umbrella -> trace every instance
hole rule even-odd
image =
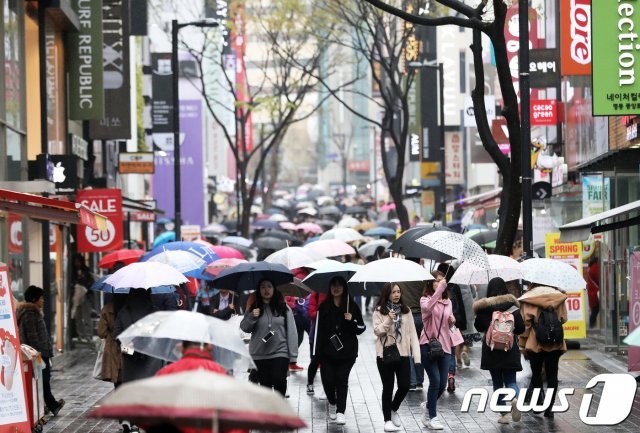
[[[230,220],[222,222],[222,226],[223,225],[228,228],[228,232],[236,232],[238,228],[238,222],[234,220]]]
[[[289,209],[291,208],[291,204],[288,200],[282,198],[276,199],[273,204],[273,206],[283,209]]]
[[[287,247],[287,241],[279,238],[273,237],[262,237],[257,239],[255,243],[258,247],[262,249],[279,250]]]
[[[367,221],[360,223],[354,227],[353,228],[358,231],[365,231],[376,228],[379,226],[378,224],[370,221]]]
[[[341,263],[336,261],[328,260],[327,263],[323,263],[313,272],[306,277],[302,282],[317,292],[325,293],[329,291],[329,282],[335,277],[341,277],[348,281],[356,272],[362,268],[362,265],[359,265],[351,263]]]
[[[457,269],[450,282],[452,283],[465,285],[476,284],[487,284],[492,278],[499,277],[506,281],[519,280],[525,278],[520,265],[516,260],[509,257],[500,255],[488,255],[488,260],[490,268],[489,270],[478,267],[469,262],[463,262],[459,268]]]
[[[217,223],[212,223],[202,229],[202,233],[205,234],[218,234],[225,233],[229,230],[228,229],[227,227],[221,224]]]
[[[452,232],[440,231],[434,231],[417,239],[416,242],[427,246],[435,250],[462,261],[467,261],[481,268],[488,269],[489,265],[486,253],[483,250],[478,244],[461,234]]]
[[[391,244],[388,240],[382,239],[378,239],[380,240],[375,240],[367,243],[361,246],[358,250],[359,254],[364,257],[368,257],[374,255],[377,248],[381,246],[385,249],[389,248]]]
[[[108,254],[104,255],[97,266],[100,268],[110,268],[118,262],[122,262],[126,265],[133,263],[139,260],[144,253],[144,250],[139,250],[121,249]]]
[[[416,263],[411,261],[398,258],[386,258],[371,262],[361,267],[359,271],[348,281],[350,293],[354,295],[361,294],[375,294],[376,289],[380,289],[384,283],[391,282],[425,281],[434,279],[428,270]],[[373,285],[374,291],[367,291],[367,283],[378,283]]]
[[[160,218],[155,222],[158,224],[163,224],[163,225],[168,223],[172,223],[173,221],[172,219],[163,217],[164,218]]]
[[[439,226],[417,226],[406,231],[390,245],[389,249],[406,257],[423,258],[427,258],[441,262],[447,261],[452,259],[452,257],[442,253],[424,245],[415,242],[415,240],[429,233],[436,231],[446,231],[450,232],[450,229]]]
[[[462,224],[460,220],[454,220],[448,223],[447,222],[447,227],[458,233],[460,233],[462,230]]]
[[[211,283],[216,287],[223,287],[240,292],[246,290],[251,290],[256,289],[259,281],[263,279],[269,279],[276,286],[288,283],[294,280],[292,272],[283,265],[268,263],[263,261],[252,263],[242,263],[231,268],[226,269],[219,273],[217,277]]]
[[[631,346],[640,346],[640,327],[637,327],[634,331],[629,334],[623,341],[623,343],[624,343]]]
[[[304,246],[304,248],[313,250],[318,253],[325,257],[334,257],[338,256],[356,254],[355,249],[346,243],[342,241],[335,239],[327,239],[325,240],[321,239]]]
[[[534,283],[557,288],[567,291],[579,291],[585,289],[586,285],[586,281],[575,268],[568,264],[558,260],[543,258],[535,258],[526,260],[519,265],[524,275],[524,280]]]
[[[315,242],[319,240],[320,238],[319,234],[318,236],[316,236],[309,238],[305,241],[304,246],[305,246],[313,242]]]
[[[223,270],[227,268],[235,266],[242,263],[248,263],[247,260],[236,258],[222,258],[210,264],[206,267],[205,272],[211,275],[216,276]]]
[[[228,246],[211,246],[210,248],[215,252],[218,257],[223,258],[229,258],[244,259],[244,255],[238,250],[232,247]]]
[[[350,206],[352,207],[348,207],[345,211],[345,214],[365,214],[368,212],[367,211],[364,207],[360,206]]]
[[[271,215],[272,216],[268,219],[271,221],[275,221],[281,223],[289,220],[288,219],[286,216],[285,216],[279,213],[278,213]]]
[[[281,239],[287,241],[291,244],[296,243],[300,243],[299,239],[295,236],[289,233],[285,232],[281,230],[274,230],[267,232],[258,236],[258,239],[268,237],[276,238]]]
[[[471,230],[487,230],[488,228],[486,225],[482,224],[471,224],[467,226],[466,229],[470,231]]]
[[[171,266],[178,270],[181,273],[187,276],[196,278],[200,276],[206,265],[205,261],[196,255],[187,251],[177,250],[166,250],[148,259],[147,263],[154,262],[166,264]]]
[[[382,206],[380,209],[381,212],[387,212],[391,210],[395,210],[396,208],[396,207],[395,203],[390,203]]]
[[[126,266],[108,277],[103,283],[113,287],[115,293],[128,293],[131,288],[138,288],[151,289],[151,292],[160,293],[165,291],[164,287],[180,285],[188,282],[188,279],[173,267],[163,263],[153,262],[137,262]],[[165,290],[171,292],[172,290]]]
[[[293,223],[286,221],[280,223],[280,227],[285,230],[295,231],[297,230],[297,226]]]
[[[346,242],[358,241],[363,239],[362,235],[356,231],[350,228],[335,228],[323,233],[320,237],[321,240],[325,240],[334,239]]]
[[[334,206],[326,206],[319,209],[319,215],[341,215],[342,213],[338,207]]]
[[[251,225],[255,228],[272,229],[279,229],[280,227],[278,221],[268,220],[269,219],[265,220],[256,221]]]
[[[316,199],[316,201],[319,206],[329,206],[334,205],[335,202],[333,198],[329,196],[321,196]]]
[[[154,377],[124,384],[106,397],[88,416],[96,418],[126,419],[139,424],[152,424],[156,422],[169,421],[183,427],[212,427],[215,432],[236,428],[266,430],[295,429],[305,427],[304,421],[300,419],[287,402],[278,394],[266,388],[221,374],[203,370],[198,370]]]
[[[324,256],[312,249],[300,247],[289,247],[280,250],[266,257],[264,261],[271,263],[277,263],[285,266],[289,269],[294,269],[303,267],[308,264],[322,260]]]
[[[299,214],[303,214],[312,216],[316,216],[318,213],[318,212],[315,208],[311,207],[306,207],[296,212]]]
[[[110,275],[109,274],[101,277],[97,280],[90,286],[90,290],[101,291],[108,293],[113,293],[113,287],[108,285],[105,285],[104,282]]]
[[[330,265],[329,266],[335,263],[342,263],[340,262],[335,261],[337,260],[327,259],[326,258],[313,263],[308,264],[304,267],[315,270],[325,266]]]
[[[365,236],[378,237],[389,237],[394,236],[395,238],[396,232],[396,231],[392,229],[383,227],[378,227],[365,231]]]
[[[240,337],[237,328],[232,323],[199,313],[183,310],[174,311],[158,311],[144,317],[130,326],[117,337],[123,346],[132,348],[137,352],[170,362],[174,362],[181,358],[180,345],[183,341],[212,344],[214,348],[214,360],[227,369],[238,370],[244,370],[254,364],[245,344]]]
[[[354,228],[360,225],[361,223],[358,219],[348,216],[346,216],[339,221],[338,226],[340,228]]]
[[[310,208],[314,208],[315,204],[314,202],[307,200],[303,200],[296,204],[296,209],[300,210],[301,209]]]
[[[497,240],[498,232],[497,230],[491,229],[492,230],[484,229],[486,230],[481,230],[473,234],[468,236],[471,239],[480,245],[483,246],[493,243]]]
[[[253,245],[253,241],[249,239],[239,236],[228,236],[222,239],[222,244],[235,244],[240,245],[244,247],[251,248]]]
[[[294,277],[293,281],[276,287],[278,291],[280,291],[283,296],[290,296],[300,298],[304,298],[313,292],[311,288],[310,288],[299,279]]]
[[[154,248],[159,246],[170,242],[174,242],[176,240],[176,236],[175,232],[171,231],[167,231],[162,233],[156,237],[153,243]]]
[[[323,231],[322,227],[320,227],[320,225],[314,223],[306,222],[307,223],[302,223],[297,225],[296,228],[298,230],[303,230],[304,233],[311,233],[315,234],[322,233]]]
[[[202,243],[192,242],[183,242],[174,242],[159,246],[147,253],[140,259],[140,262],[148,261],[150,258],[167,250],[172,251],[178,250],[185,251],[195,254],[202,259],[208,264],[220,258],[208,247]]]
[[[396,220],[393,220],[389,221],[379,221],[377,226],[390,228],[394,230],[395,230],[398,228],[398,224],[394,221]]]
[[[316,223],[317,224],[322,227],[332,228],[333,227],[336,225],[336,222],[331,220],[323,219],[321,220],[317,220]]]

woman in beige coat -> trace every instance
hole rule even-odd
[[[542,310],[550,308],[561,324],[567,322],[567,311],[565,302],[567,295],[559,289],[551,287],[533,285],[524,295],[519,298],[521,313],[525,323],[525,329],[519,338],[519,345],[524,351],[531,364],[532,375],[529,393],[538,388],[541,394],[543,386],[542,375],[542,370],[544,366],[548,389],[553,389],[553,396],[550,404],[543,416],[553,418],[552,410],[558,386],[558,377],[559,359],[567,349],[564,339],[554,344],[541,344],[536,335],[536,325],[539,321]],[[542,402],[541,397],[538,402]]]
[[[382,397],[382,406],[385,423],[384,431],[400,431],[401,422],[397,411],[409,391],[411,366],[409,357],[413,357],[417,369],[421,367],[421,360],[420,347],[411,310],[402,301],[402,292],[400,286],[394,283],[386,283],[383,288],[372,318],[375,336],[377,336],[376,346],[377,364],[383,386]],[[396,344],[401,358],[395,362],[384,362],[383,357],[383,347]],[[393,396],[394,381],[397,380],[397,390],[395,396]]]
[[[114,326],[118,311],[122,308],[127,295],[121,294],[114,294],[112,300],[103,307],[98,324],[98,336],[105,340],[102,363],[102,376],[103,380],[114,383],[115,387],[119,386],[121,382],[121,377],[122,357],[120,345],[113,334]]]

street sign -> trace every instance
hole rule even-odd
[[[112,251],[123,247],[123,217],[121,189],[94,189],[92,190],[79,190],[76,197],[76,202],[86,205],[91,211],[96,212],[108,218],[107,223],[107,230],[103,231],[86,226],[77,226],[77,238],[78,252],[101,252]]]
[[[533,198],[537,200],[543,200],[551,197],[552,191],[551,184],[548,182],[537,182],[532,185]]]
[[[119,154],[119,174],[154,174],[155,170],[154,159],[154,152],[123,152]]]
[[[201,239],[201,230],[200,226],[196,225],[182,225],[180,230],[182,241],[195,241]]]

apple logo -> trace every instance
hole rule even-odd
[[[64,174],[65,169],[61,164],[61,162],[57,162],[59,163],[56,163],[53,169],[53,182],[56,183],[62,183],[65,181],[66,177]]]

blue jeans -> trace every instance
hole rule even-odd
[[[422,386],[424,381],[424,371],[422,367],[418,368],[415,367],[415,365],[412,355],[410,358],[411,369],[410,367],[410,385],[413,386],[419,385]],[[424,325],[423,324],[421,316],[421,313],[414,313],[413,316],[414,322],[419,339],[421,334]]]
[[[442,358],[435,360],[430,360],[428,354],[428,344],[423,344],[421,347],[421,351],[422,363],[429,379],[429,385],[427,395],[427,407],[430,419],[437,416],[436,410],[437,401],[444,392],[447,386],[448,374],[452,356],[446,352]]]
[[[516,370],[510,369],[489,369],[492,378],[493,386],[494,391],[504,388],[510,388],[516,391],[516,398],[518,397],[519,389],[516,378]],[[501,397],[499,403],[501,405],[505,405],[508,403],[505,397]]]

